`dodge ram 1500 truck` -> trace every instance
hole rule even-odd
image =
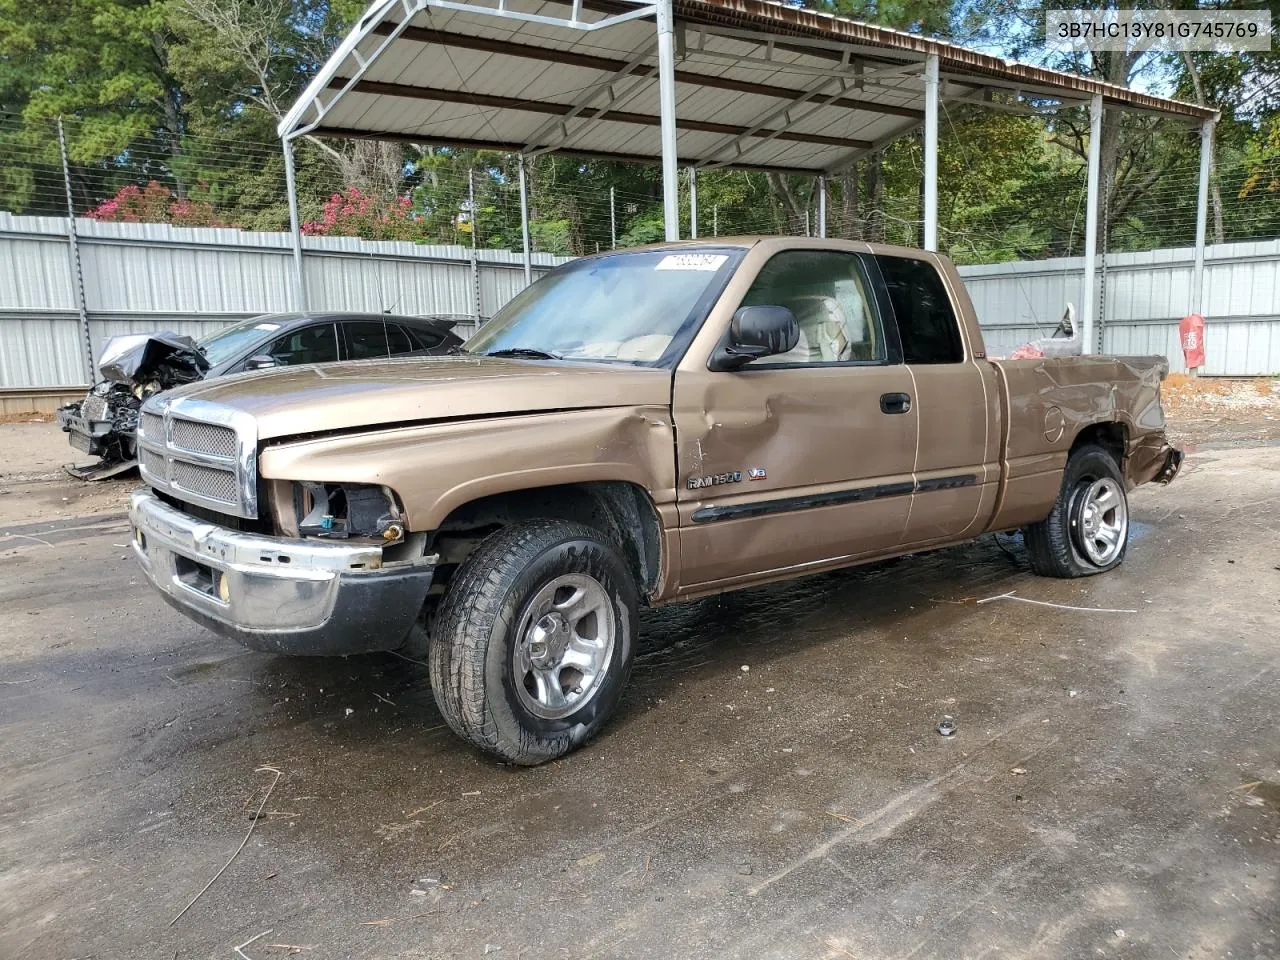
[[[209,628],[259,650],[293,654],[349,654],[426,641],[433,695],[452,730],[484,750],[523,765],[559,757],[601,728],[619,700],[633,663],[639,603],[660,604],[955,544],[988,532],[1022,529],[1034,571],[1059,578],[1112,570],[1125,556],[1129,530],[1127,492],[1137,484],[1173,479],[1182,457],[1166,440],[1158,390],[1168,367],[1162,358],[1079,357],[992,362],[961,279],[944,256],[838,239],[746,238],[662,245],[582,258],[560,266],[523,291],[451,357],[304,366],[197,383],[155,396],[142,409],[137,436],[145,489],[130,500],[134,553],[168,603]]]

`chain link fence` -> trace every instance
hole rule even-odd
[[[56,125],[33,126],[0,116],[0,211],[66,216],[68,191],[77,216],[106,221],[287,230],[288,208],[281,144],[213,136],[137,137],[124,148],[108,152],[81,121],[66,120],[70,178],[64,180]],[[304,234],[462,245],[519,252],[522,247],[518,160],[514,155],[366,141],[304,140],[297,142],[297,181]],[[959,263],[989,263],[1079,255],[1086,216],[1084,163],[1064,149],[1049,150],[1034,163],[1012,171],[993,165],[990,137],[1004,134],[985,120],[947,113],[943,127],[939,191],[939,245]],[[544,155],[527,159],[531,249],[569,257],[663,239],[659,167]],[[709,237],[746,234],[818,235],[819,197],[816,178],[733,171],[702,171],[697,177],[696,225],[691,222],[691,173],[681,171],[681,236]],[[1146,160],[1124,157],[1106,206],[1102,231],[1109,252],[1192,245],[1195,231],[1198,157],[1189,137],[1186,149]],[[922,154],[918,139],[908,137],[827,182],[826,235],[920,245]],[[1224,156],[1215,171],[1207,238],[1210,243],[1280,237],[1280,161],[1256,162]]]

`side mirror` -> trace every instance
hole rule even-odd
[[[763,357],[785,353],[793,349],[799,341],[799,325],[790,309],[780,306],[742,306],[731,319],[728,340],[713,354],[709,366],[712,371],[727,371],[737,369],[751,361]]]
[[[250,357],[245,363],[243,368],[247,371],[265,369],[275,367],[279,365],[279,361],[275,358],[269,355],[257,355]]]

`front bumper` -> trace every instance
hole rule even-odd
[[[60,428],[69,435],[69,443],[76,449],[88,454],[101,457],[106,455],[107,441],[114,427],[113,421],[90,421],[79,415],[79,403],[60,408],[55,412]]]
[[[422,609],[434,572],[434,557],[384,566],[381,546],[271,537],[239,532],[200,520],[166,504],[148,490],[133,493],[129,506],[133,550],[146,576],[172,606],[208,628],[256,650],[299,655],[337,655],[393,649],[400,647]]]

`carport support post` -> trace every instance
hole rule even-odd
[[[656,15],[658,50],[659,101],[662,157],[662,173],[665,240],[672,241],[679,240],[679,198],[674,63],[674,16],[672,0],[657,0]]]
[[[1205,237],[1207,226],[1207,217],[1208,195],[1214,133],[1214,119],[1208,119],[1203,122],[1201,129],[1201,150],[1198,187],[1195,243],[1195,255],[1192,279],[1191,301],[1189,313],[1204,315],[1203,293],[1205,265]]]
[[[697,193],[697,173],[696,168],[691,166],[689,170],[690,200],[690,239],[698,239]]]
[[[611,249],[616,249],[617,245],[616,212],[615,189],[612,185],[610,188],[610,214],[611,236]]]
[[[827,227],[826,223],[827,215],[827,184],[825,176],[820,176],[817,183],[818,193],[818,238],[826,238],[827,234]]]
[[[923,203],[924,239],[924,248],[929,251],[937,251],[937,169],[939,94],[939,59],[937,54],[929,54],[925,60],[924,83],[925,102],[924,135],[924,199]]]
[[[1095,352],[1094,333],[1094,314],[1097,303],[1095,292],[1095,269],[1097,254],[1098,222],[1098,206],[1100,175],[1100,153],[1103,113],[1103,102],[1101,94],[1094,94],[1091,100],[1090,113],[1090,134],[1088,158],[1083,288],[1080,310],[1082,341],[1082,353],[1089,354]]]
[[[297,310],[305,312],[309,308],[303,267],[300,217],[297,199],[294,159],[292,140],[288,137],[284,137],[283,144],[287,197],[289,210],[294,266],[294,299]]]
[[[526,286],[532,283],[531,266],[531,251],[525,159],[524,155],[520,153],[518,160],[522,234],[523,246],[523,261]]]

